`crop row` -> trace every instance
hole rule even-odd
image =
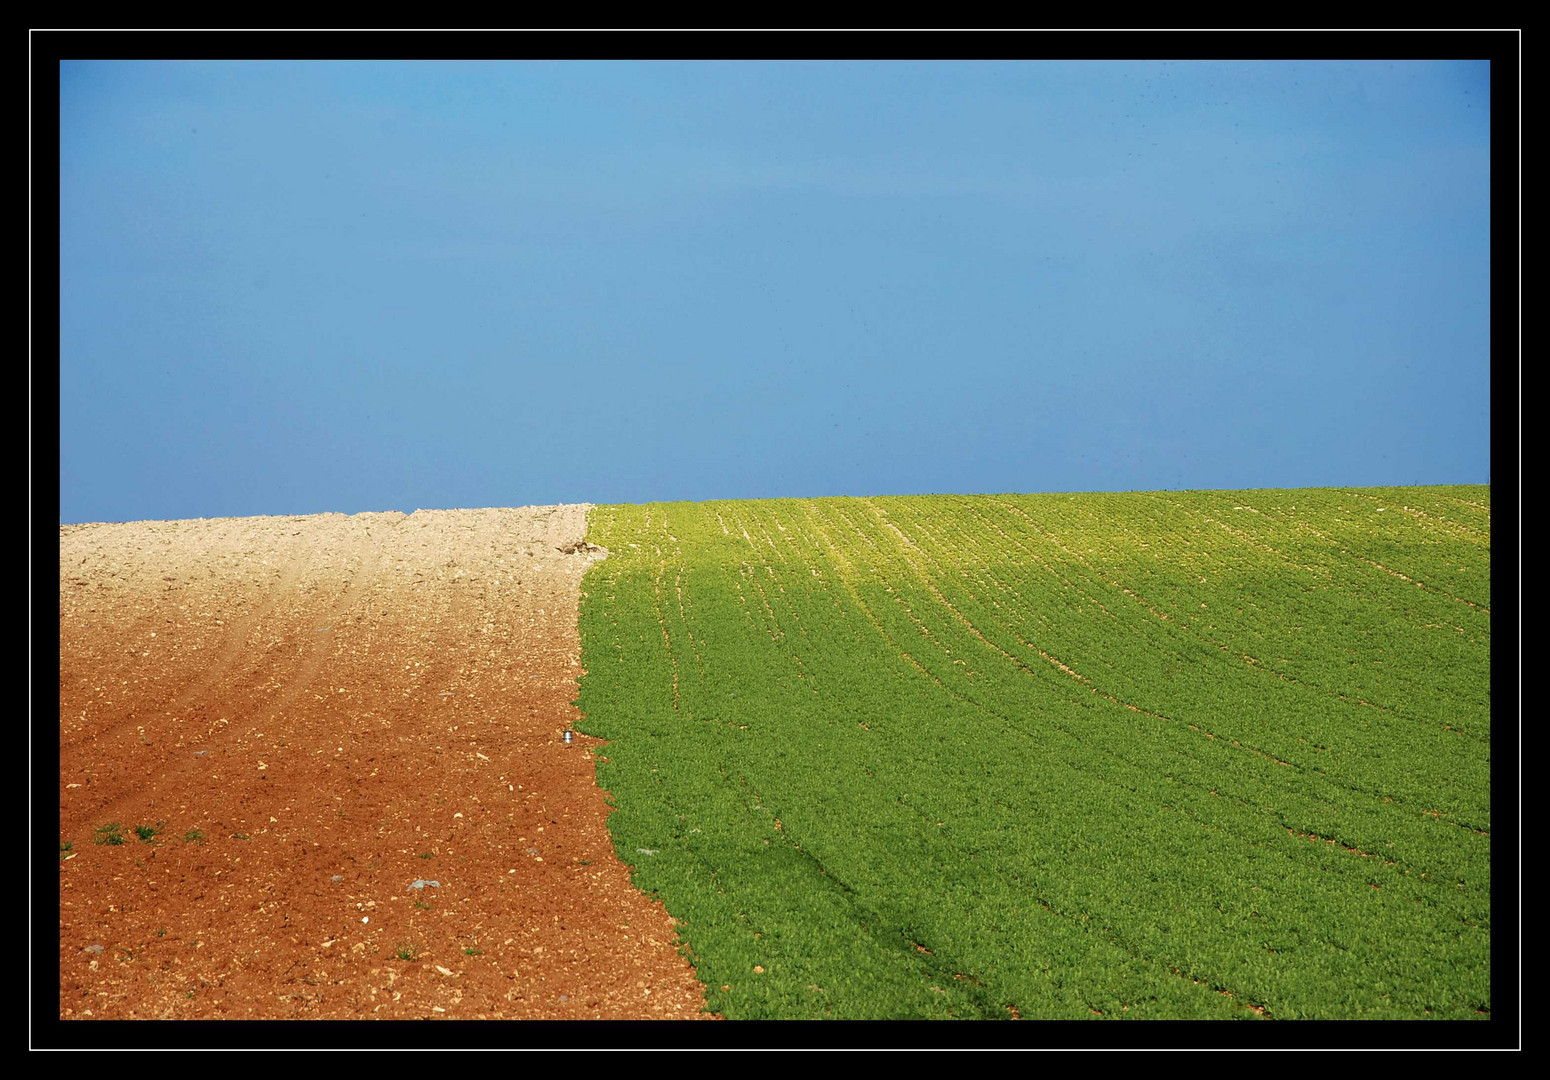
[[[587,577],[582,611],[584,728],[611,741],[598,776],[619,807],[610,822],[621,854],[675,915],[718,1011],[743,1016],[1477,1016],[1489,1013],[1489,499],[1487,489],[784,500],[596,508],[590,537],[612,551]]]

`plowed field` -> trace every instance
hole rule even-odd
[[[580,672],[576,617],[580,576],[603,552],[584,546],[587,506],[77,525],[60,528],[60,1015],[67,1018],[206,1017],[690,1018],[704,1014],[703,987],[679,953],[673,919],[633,887],[608,838],[605,794],[595,784],[596,739],[564,744]]]

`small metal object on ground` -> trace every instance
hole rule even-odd
[[[573,741],[573,734],[570,730],[566,730],[563,734],[563,740],[566,745],[571,745]]]

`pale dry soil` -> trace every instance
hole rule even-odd
[[[605,793],[596,787],[591,738],[564,745],[580,672],[576,614],[582,573],[604,552],[584,546],[586,505],[63,526],[60,531],[60,844],[60,1016],[67,1018],[587,1018],[691,1018],[705,1015],[703,989],[678,949],[673,919],[634,889],[607,836]]]

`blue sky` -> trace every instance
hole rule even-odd
[[[1489,482],[1489,66],[1483,62],[660,63],[70,62],[60,67],[61,522],[401,509],[792,496],[1477,483]]]

